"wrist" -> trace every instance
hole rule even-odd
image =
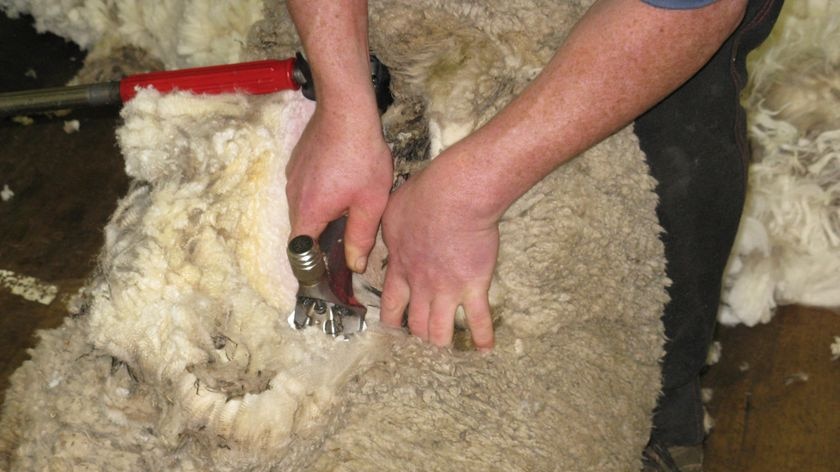
[[[369,123],[375,123],[379,127],[380,119],[373,88],[369,79],[363,83],[350,83],[334,84],[329,81],[321,81],[321,86],[315,78],[315,92],[316,110],[333,118],[355,121],[363,121]]]
[[[543,134],[544,130],[533,126],[525,126],[518,117],[514,119],[496,119],[453,145],[437,157],[429,167],[437,167],[434,177],[444,183],[440,188],[453,189],[456,199],[452,204],[470,214],[485,221],[498,222],[513,203],[553,169],[563,156],[554,145],[545,145],[548,140]]]
[[[340,57],[321,55],[313,58],[310,64],[314,86],[316,102],[327,107],[353,107],[363,112],[372,111],[377,113],[375,95],[371,75],[370,57],[368,51],[366,49],[344,54]]]
[[[369,56],[367,21],[367,2],[363,0],[353,0],[338,2],[331,0],[287,0],[287,7],[301,39],[309,63],[318,104],[329,108],[344,109],[351,107],[359,107],[376,110],[375,97],[372,89]]]
[[[495,169],[487,165],[484,158],[490,156],[483,153],[480,147],[471,145],[470,137],[452,146],[438,156],[421,175],[429,187],[437,189],[437,194],[446,200],[443,204],[448,212],[473,221],[486,226],[498,222],[506,210],[515,200],[506,189],[502,188]]]

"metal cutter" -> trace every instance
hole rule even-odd
[[[343,235],[346,224],[346,217],[342,217],[329,224],[317,241],[306,235],[297,236],[290,241],[287,251],[292,270],[299,283],[295,308],[287,320],[293,328],[302,329],[315,325],[325,333],[334,337],[345,336],[366,330],[365,317],[367,309],[354,298],[352,286],[352,273],[346,265],[344,251]]]

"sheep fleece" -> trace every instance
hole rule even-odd
[[[624,129],[544,179],[510,208],[501,222],[501,249],[491,292],[498,346],[489,356],[466,349],[439,349],[378,325],[375,300],[370,300],[370,330],[350,342],[335,342],[314,330],[294,331],[286,323],[296,288],[283,253],[289,231],[282,170],[314,106],[291,91],[268,97],[166,95],[146,90],[126,107],[118,137],[133,184],[105,229],[106,241],[97,269],[62,327],[40,333],[42,341],[12,379],[0,425],[0,468],[7,470],[499,470],[638,470],[639,454],[648,438],[651,411],[658,391],[662,336],[659,318],[666,300],[663,250],[659,240],[652,180],[631,129]],[[410,2],[394,2],[390,13],[372,1],[371,43],[394,74],[395,106],[383,119],[388,137],[418,109],[432,156],[489,118],[538,71],[585,5],[501,1],[496,16],[467,2],[447,2],[432,12]],[[287,22],[277,11],[266,11],[266,21],[252,29],[251,55],[262,55],[295,46]]]

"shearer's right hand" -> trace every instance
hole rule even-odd
[[[316,110],[294,150],[286,169],[287,182],[286,191],[290,211],[291,237],[304,234],[317,238],[329,222],[348,212],[344,241],[347,266],[358,273],[365,270],[368,256],[374,244],[379,222],[385,208],[392,182],[392,158],[384,139],[371,81],[367,32],[367,2],[363,0],[336,2],[332,0],[287,0],[287,6],[308,56],[317,99]]]
[[[364,272],[369,254],[374,244],[380,220],[385,208],[392,183],[392,157],[383,137],[379,116],[374,103],[367,100],[367,105],[358,106],[345,102],[334,108],[330,102],[318,102],[316,110],[296,146],[286,169],[286,193],[289,204],[292,237],[303,234],[318,237],[329,222],[348,212],[348,219],[344,240],[348,268],[356,272]]]

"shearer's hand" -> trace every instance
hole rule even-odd
[[[308,56],[317,99],[316,110],[294,150],[286,170],[287,180],[286,192],[289,203],[292,237],[302,234],[317,237],[329,222],[348,212],[349,216],[345,232],[345,250],[348,268],[357,272],[365,271],[367,257],[374,243],[379,221],[386,204],[392,181],[392,164],[390,152],[384,140],[371,81],[367,32],[367,3],[362,0],[339,2],[332,0],[288,0],[286,4]]]
[[[386,205],[392,182],[392,165],[391,153],[384,140],[378,115],[374,107],[367,116],[358,113],[358,109],[333,110],[320,103],[295,148],[286,169],[287,182],[286,193],[289,203],[292,237],[302,234],[318,237],[329,222],[349,212],[345,234],[345,250],[348,268],[357,272],[364,272],[368,255],[374,245],[379,222]]]
[[[488,294],[499,246],[498,224],[495,219],[477,217],[468,198],[460,194],[457,187],[450,187],[452,174],[441,172],[434,161],[427,169],[411,178],[392,195],[383,217],[383,234],[389,253],[381,306],[381,319],[384,324],[396,327],[400,326],[404,310],[408,305],[408,326],[413,335],[439,346],[449,345],[453,337],[455,311],[460,304],[464,309],[474,343],[479,350],[491,350],[494,341]]]

